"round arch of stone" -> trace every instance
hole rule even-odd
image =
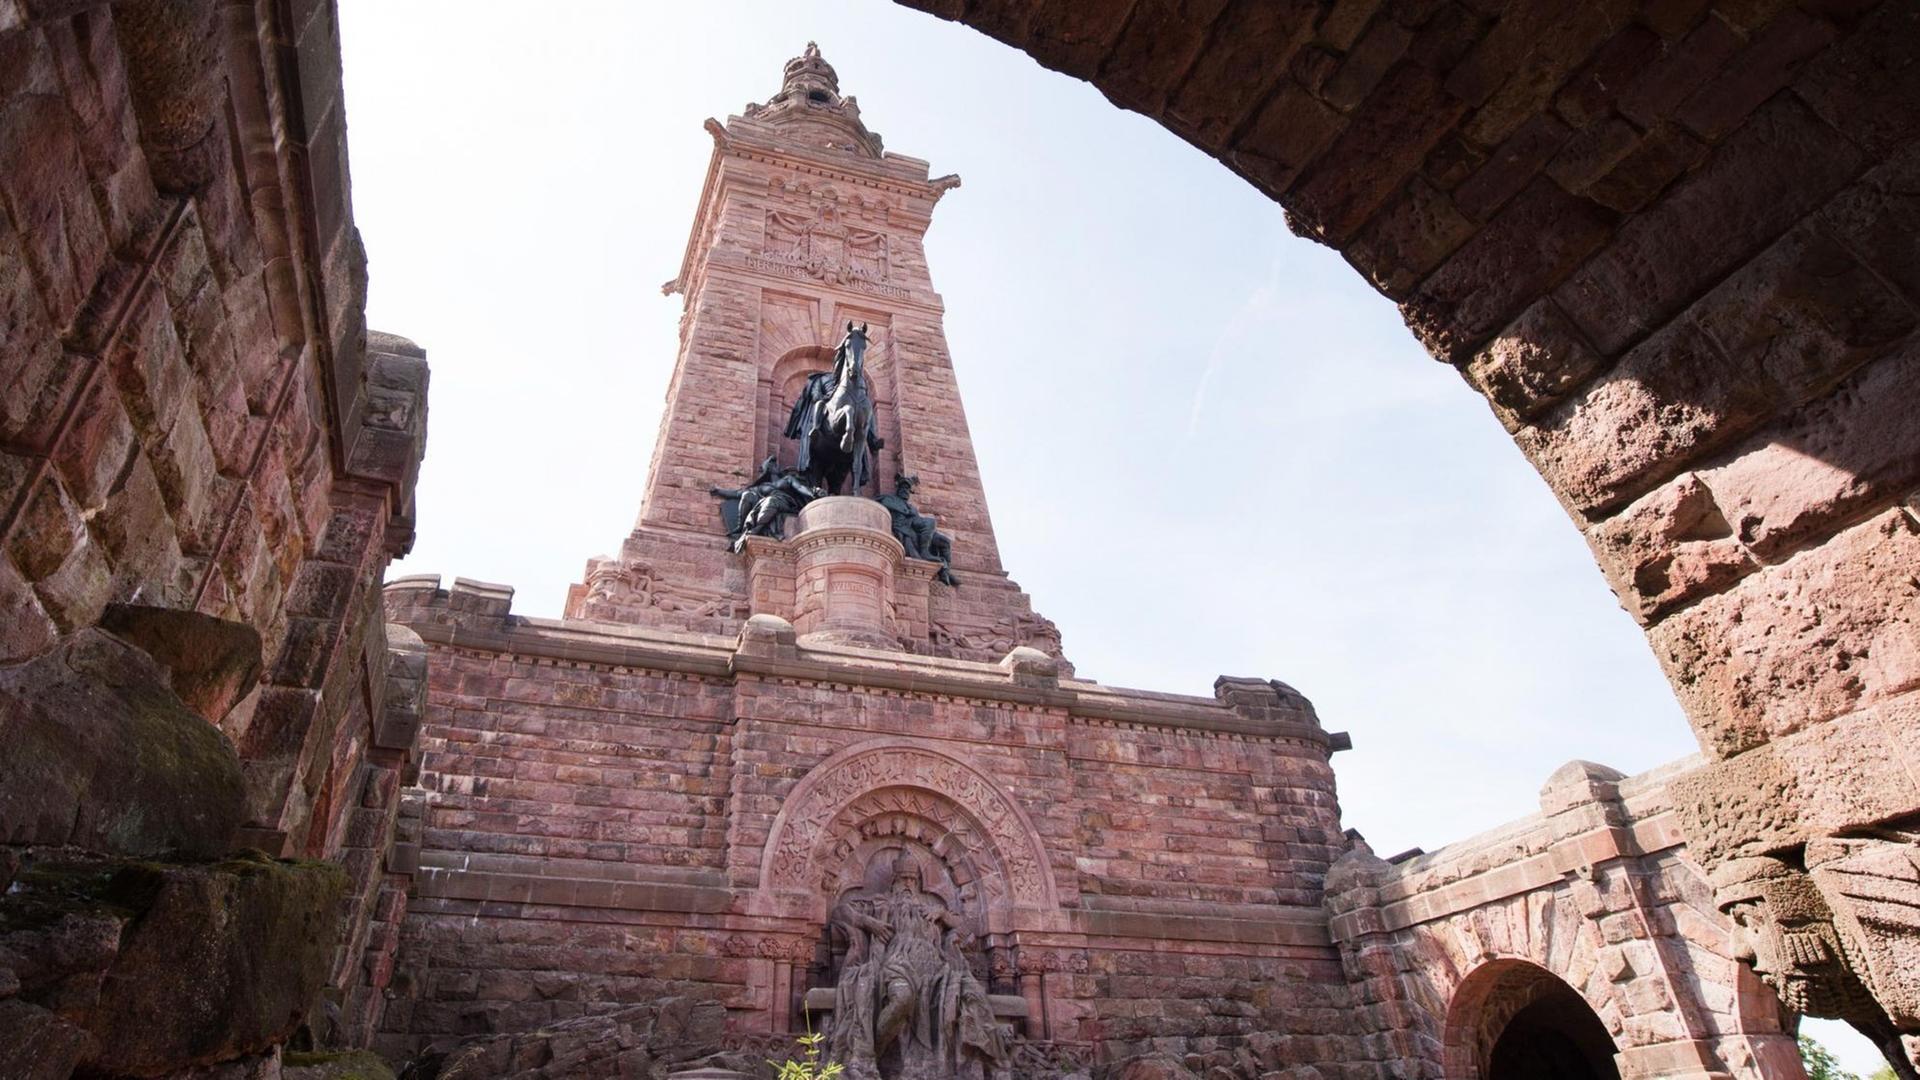
[[[1578,1075],[1578,1066],[1584,1066],[1595,1080],[1617,1080],[1619,1074],[1613,1060],[1622,1036],[1617,1012],[1609,1009],[1605,1020],[1578,990],[1547,969],[1525,959],[1501,958],[1489,960],[1472,970],[1460,981],[1446,1012],[1442,1040],[1443,1075],[1458,1080],[1498,1080],[1516,1073],[1508,1059],[1517,1041],[1527,1053],[1538,1055],[1562,1054],[1570,1060],[1555,1063],[1554,1074]]]
[[[832,898],[859,880],[866,853],[895,838],[912,840],[942,859],[956,880],[973,890],[993,932],[1014,929],[1020,912],[1052,912],[1058,908],[1056,887],[1041,839],[1023,809],[977,766],[936,743],[903,737],[886,737],[853,744],[817,765],[791,792],[773,824],[761,862],[761,908],[816,921],[824,919]]]

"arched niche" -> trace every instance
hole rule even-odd
[[[797,461],[798,444],[783,435],[792,406],[809,376],[832,368],[838,337],[830,344],[807,344],[788,349],[768,368],[761,381],[752,470],[771,453],[780,467],[792,467]],[[874,428],[887,445],[875,455],[875,475],[880,491],[890,490],[896,471],[896,450],[901,440],[897,419],[889,327],[880,321],[869,321],[871,336],[865,365],[868,390],[875,406]]]
[[[1058,910],[1056,885],[1039,835],[1021,807],[977,766],[939,744],[910,738],[880,738],[849,746],[816,766],[787,797],[771,829],[761,862],[760,889],[752,906],[759,912],[824,922],[835,899],[863,881],[874,854],[888,846],[908,846],[935,861],[954,892],[954,903],[976,916],[982,932],[1005,933]]]

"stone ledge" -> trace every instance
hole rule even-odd
[[[1330,735],[1315,723],[1248,717],[1214,699],[1108,688],[1085,682],[1067,682],[1056,687],[1034,679],[1021,686],[999,665],[860,649],[798,649],[794,657],[740,651],[737,641],[708,635],[641,634],[629,628],[571,620],[519,620],[501,611],[494,626],[421,621],[402,611],[393,618],[431,644],[598,664],[720,676],[758,675],[963,697],[1064,710],[1077,720],[1190,730],[1223,735],[1278,739],[1313,748],[1323,754],[1350,745],[1341,732]],[[387,584],[389,594],[425,591],[438,595],[438,576],[420,574]],[[456,587],[493,601],[511,592],[507,587],[465,583]]]
[[[1092,936],[1128,938],[1156,941],[1199,941],[1293,947],[1328,948],[1334,943],[1325,921],[1310,924],[1275,919],[1271,921],[1227,917],[1082,909],[1074,918],[1075,929]]]
[[[1024,1019],[1029,1015],[1030,1007],[1026,999],[1019,995],[989,994],[988,998],[995,1016],[1001,1019]],[[807,989],[804,1000],[804,1008],[808,1013],[831,1012],[837,1008],[837,989],[830,987],[816,987]]]
[[[660,882],[630,882],[592,879],[536,876],[479,871],[455,871],[434,867],[422,867],[415,879],[415,894],[424,898],[481,901],[499,903],[605,908],[620,910],[714,914],[727,911],[732,907],[733,891],[725,886],[700,886]]]

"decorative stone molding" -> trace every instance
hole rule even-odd
[[[1002,922],[1009,907],[1051,912],[1058,907],[1056,888],[1043,844],[1025,812],[980,769],[935,743],[908,738],[882,738],[854,744],[822,762],[795,786],[773,824],[761,862],[761,906],[804,917],[822,918],[848,856],[859,849],[861,824],[884,813],[915,816],[935,825],[934,849],[951,862],[969,859],[982,875],[990,925]]]

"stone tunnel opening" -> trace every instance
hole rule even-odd
[[[1517,1013],[1500,1033],[1490,1051],[1486,1080],[1618,1080],[1619,1073],[1614,1061],[1615,1047],[1602,1021],[1578,994],[1562,984],[1543,991],[1543,996]]]

